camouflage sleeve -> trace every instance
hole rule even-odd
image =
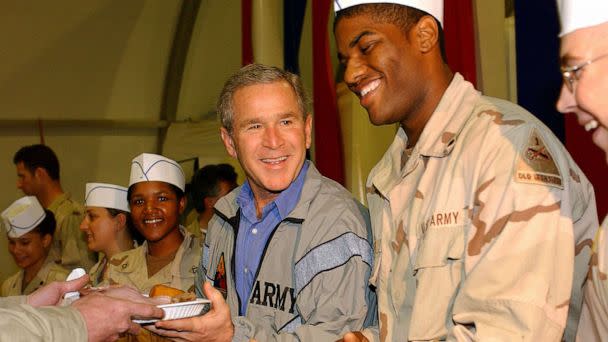
[[[593,252],[590,264],[589,277],[584,289],[584,299],[580,322],[577,334],[577,341],[600,341],[608,335],[608,240],[608,216],[604,222],[594,242]]]
[[[89,251],[82,232],[80,231],[79,227],[83,217],[82,214],[77,211],[73,211],[68,216],[67,214],[59,224],[62,245],[61,258],[61,263],[65,268],[72,269],[78,267],[84,267],[87,271],[95,264],[96,260],[94,253]]]
[[[26,305],[19,305],[8,308],[0,308],[0,316],[3,318],[0,321],[0,340],[5,341],[87,341],[87,333],[86,326],[82,317],[76,310],[68,307],[48,307],[36,308]]]
[[[464,265],[465,278],[455,299],[453,310],[454,327],[449,331],[449,338],[459,340],[491,340],[554,341],[561,339],[566,325],[571,298],[574,271],[576,238],[592,237],[597,225],[592,188],[582,174],[575,176],[572,168],[578,170],[556,142],[547,141],[537,129],[523,126],[504,137],[496,137],[497,143],[492,148],[480,147],[481,163],[472,206],[469,210],[470,223],[467,236]]]

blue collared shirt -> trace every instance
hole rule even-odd
[[[272,233],[281,221],[285,219],[295,207],[300,197],[309,164],[306,160],[295,181],[286,189],[279,194],[274,201],[268,204],[263,208],[261,218],[258,219],[253,194],[248,182],[245,182],[236,200],[241,210],[240,221],[236,243],[235,260],[235,280],[237,292],[241,301],[239,315],[245,315],[248,302],[262,254]]]

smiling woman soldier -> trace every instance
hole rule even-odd
[[[48,258],[52,244],[55,225],[54,215],[48,210],[44,210],[34,196],[27,196],[16,201],[1,214],[7,232],[9,251],[21,271],[4,281],[1,291],[2,296],[28,295],[44,285],[54,281],[64,281],[70,271]]]
[[[108,277],[111,284],[131,285],[147,294],[154,285],[161,284],[187,291],[194,289],[194,279],[201,252],[200,240],[189,233],[179,224],[179,218],[186,205],[186,199],[184,195],[185,183],[183,172],[179,164],[172,160],[159,155],[144,153],[133,159],[131,167],[131,174],[127,197],[134,226],[145,239],[142,246],[115,256],[108,269]]]

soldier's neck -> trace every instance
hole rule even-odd
[[[56,199],[64,194],[60,184],[58,183],[52,183],[42,189],[36,195],[37,199],[44,208],[48,208]]]
[[[180,246],[184,239],[184,237],[176,226],[167,236],[158,241],[148,241],[148,249],[147,253],[152,256],[157,257],[161,257],[173,254]]]

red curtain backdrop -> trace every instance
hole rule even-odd
[[[328,0],[313,0],[312,4],[313,36],[313,84],[314,106],[315,164],[322,174],[344,185],[344,163],[341,132],[337,106],[335,83],[330,60],[329,45],[328,21],[333,13],[332,6],[334,1]]]
[[[475,25],[472,0],[444,0],[444,28],[448,63],[452,71],[458,72],[462,74],[466,80],[476,86],[476,61],[475,30],[474,25]]]
[[[242,66],[244,66],[253,63],[254,59],[253,55],[252,38],[252,0],[241,0],[241,30],[242,40],[241,44]]]
[[[569,114],[565,116],[565,126],[566,146],[573,158],[593,185],[595,190],[596,201],[599,219],[601,224],[603,219],[608,213],[608,198],[602,190],[608,186],[608,179],[605,174],[608,174],[608,166],[606,163],[605,153],[598,147],[594,145],[591,139],[591,135],[587,132],[578,123],[574,114]]]

